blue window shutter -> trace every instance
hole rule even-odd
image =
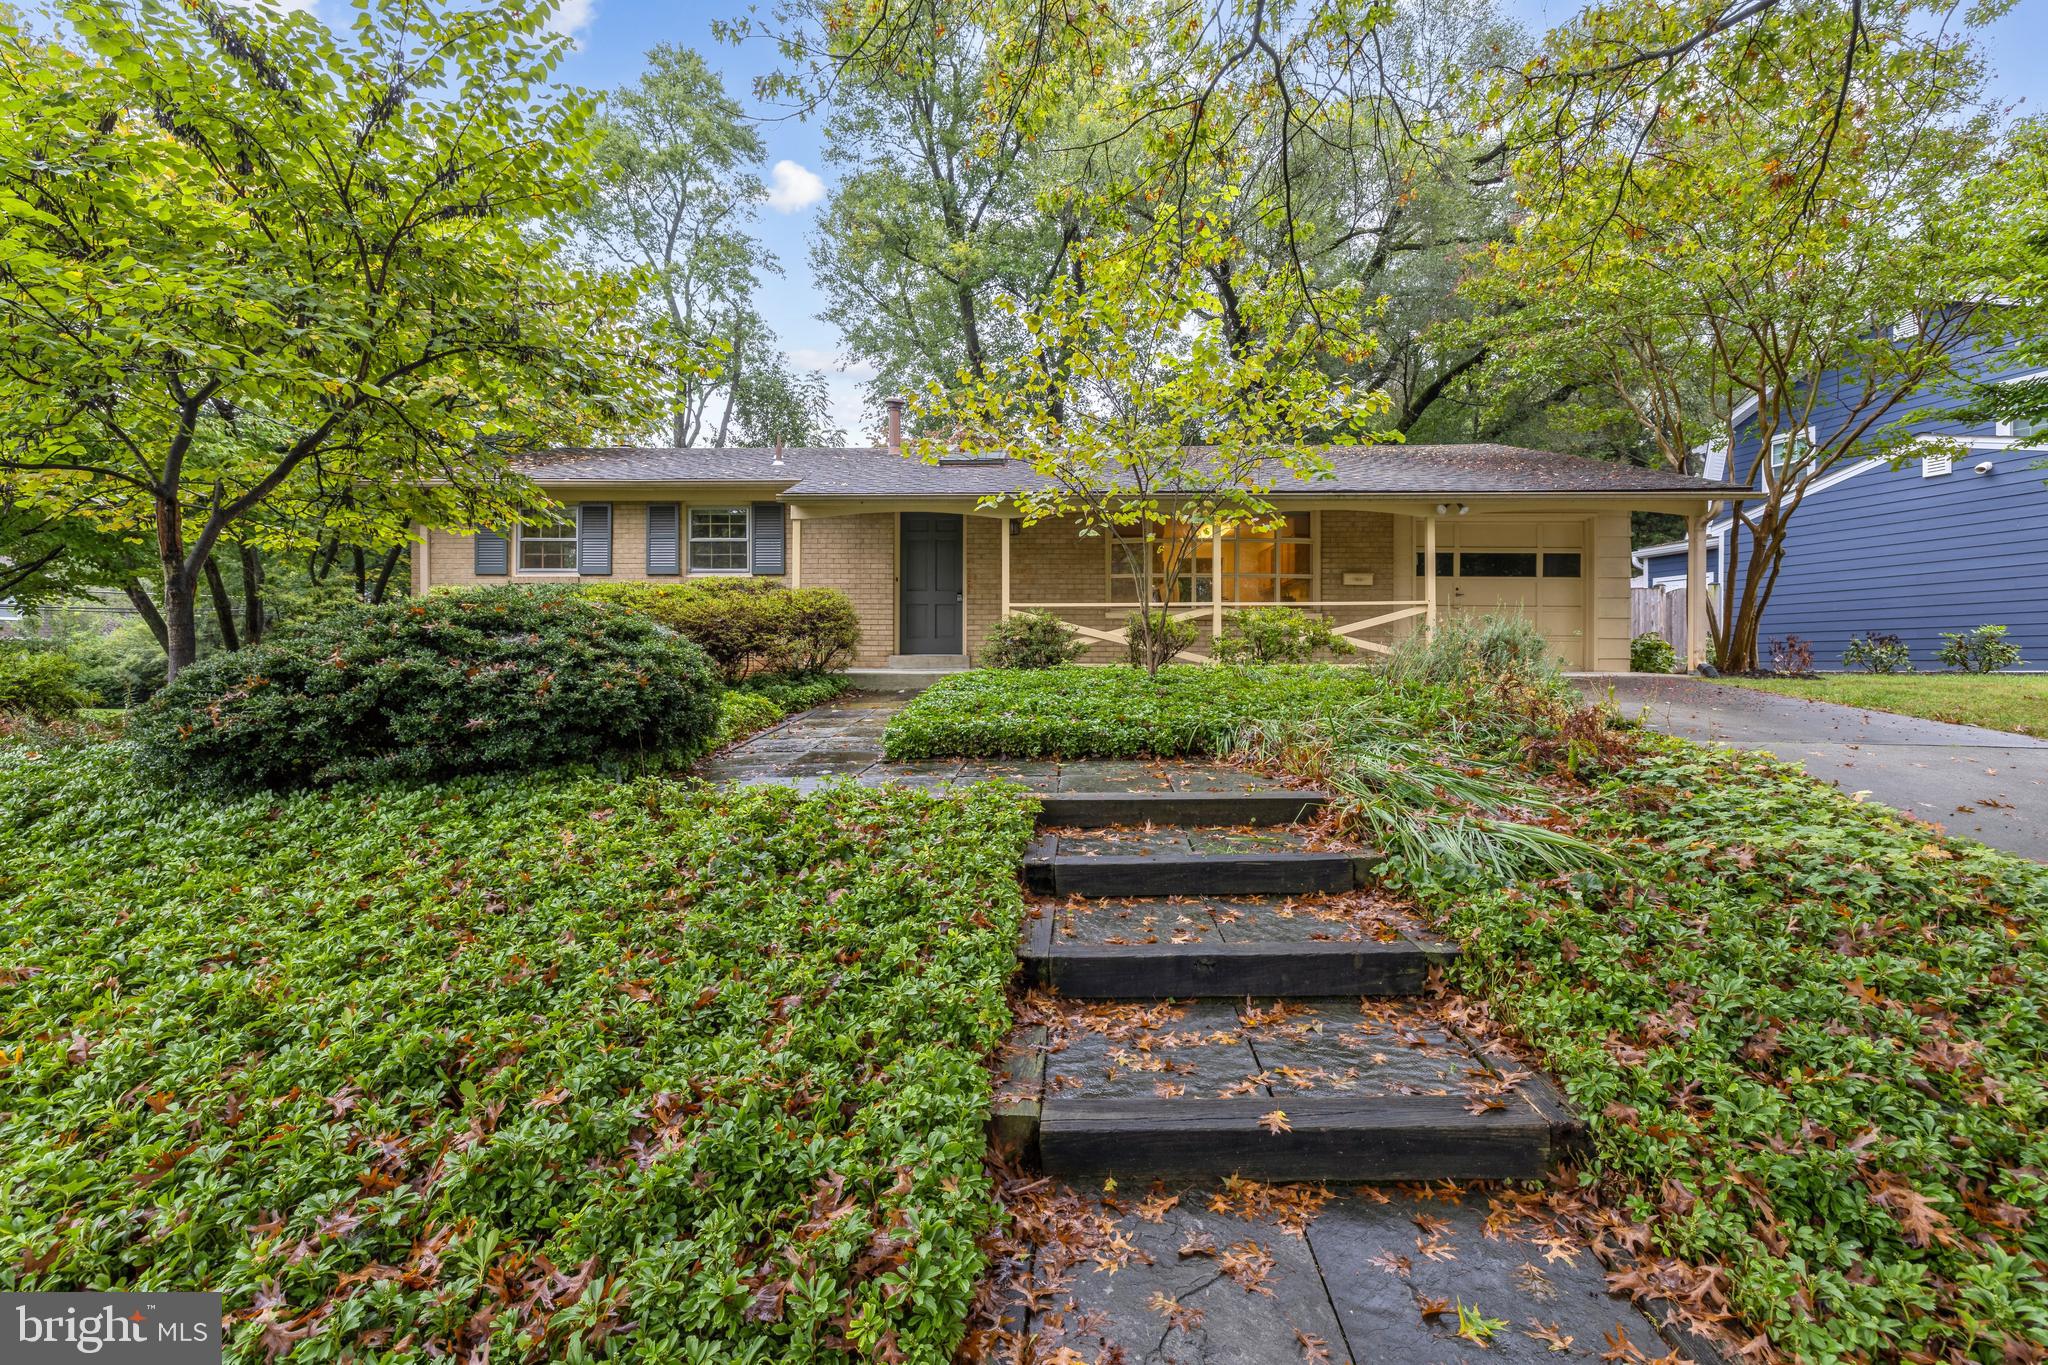
[[[583,503],[579,509],[578,571],[580,575],[609,575],[612,571],[612,506],[607,503]]]
[[[677,504],[652,504],[647,507],[646,570],[650,576],[674,576],[680,573],[679,508]]]
[[[752,574],[757,575],[781,575],[785,573],[786,543],[785,508],[780,503],[756,503],[752,504]]]
[[[473,571],[476,576],[503,576],[509,574],[509,548],[507,538],[499,533],[479,530],[473,537],[474,562]]]

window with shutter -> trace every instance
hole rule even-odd
[[[786,571],[786,509],[778,503],[755,503],[752,507],[752,572],[756,575],[783,575]]]
[[[474,554],[473,571],[476,576],[506,576],[509,572],[509,546],[505,536],[491,531],[479,531],[474,535],[473,546]]]
[[[647,507],[647,573],[651,576],[672,576],[680,573],[679,507],[675,504],[652,504]]]
[[[577,571],[583,575],[609,575],[612,571],[611,545],[612,541],[612,506],[607,503],[585,503],[578,506],[579,523]]]

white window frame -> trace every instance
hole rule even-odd
[[[752,573],[752,507],[743,503],[721,503],[683,507],[683,570],[685,576],[746,576]],[[694,518],[699,512],[720,513],[737,511],[741,518],[742,532],[737,542],[742,548],[742,564],[735,568],[698,568],[694,560],[694,548],[697,544],[716,545],[731,545],[736,541],[730,536],[701,537],[696,534]]]
[[[2048,447],[2048,430],[2038,430],[2023,434],[2016,431],[2012,420],[2001,420],[1996,423],[1995,435],[2012,441],[2023,448]],[[2048,370],[2009,377],[1998,382],[2002,384],[2021,383],[2033,381],[2048,380]],[[2034,443],[2029,446],[2021,443]]]
[[[1767,449],[1761,452],[1763,457],[1758,466],[1757,477],[1760,486],[1766,469],[1773,470],[1781,469],[1789,460],[1789,453],[1795,441],[1803,441],[1810,447],[1815,443],[1815,427],[1809,426],[1794,431],[1774,433]],[[1782,449],[1788,453],[1782,460],[1778,452]]]
[[[574,563],[568,568],[529,568],[523,564],[523,549],[528,536],[528,526],[523,520],[517,524],[511,554],[512,573],[516,576],[557,577],[571,577],[580,575],[580,557],[582,504],[574,504],[564,508],[564,523],[572,529],[568,539]],[[563,536],[535,537],[536,541],[560,542]]]
[[[1269,539],[1274,545],[1295,544],[1308,546],[1310,569],[1300,573],[1242,573],[1226,568],[1223,575],[1226,587],[1234,590],[1241,578],[1274,582],[1277,595],[1281,582],[1300,581],[1307,585],[1307,599],[1247,599],[1226,595],[1225,606],[1296,605],[1298,601],[1313,601],[1318,596],[1316,570],[1318,521],[1313,513],[1293,512],[1310,518],[1307,535],[1286,535],[1284,523],[1271,534],[1234,526],[1225,530],[1226,539],[1246,533],[1255,539]],[[1205,535],[1195,542],[1192,562],[1186,571],[1196,597],[1188,602],[1172,602],[1174,607],[1209,606],[1215,570],[1214,541]],[[1107,600],[1118,605],[1136,605],[1138,598],[1137,577],[1130,572],[1111,537],[1105,537],[1105,559],[1108,576]],[[1155,579],[1155,590],[1165,584]],[[1288,515],[1288,509],[1281,509],[1281,516]]]

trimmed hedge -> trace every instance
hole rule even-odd
[[[413,779],[695,752],[713,733],[719,684],[703,651],[636,612],[565,590],[496,586],[342,610],[278,632],[260,646],[200,660],[131,716],[127,733],[142,744],[151,771],[173,778],[240,788],[390,777]]]
[[[1443,700],[1436,688],[1396,689],[1368,670],[1324,665],[1233,668],[1174,666],[1162,668],[1155,679],[1132,667],[1069,665],[1037,670],[977,670],[945,677],[916,697],[889,722],[883,739],[887,758],[903,760],[945,757],[1104,758],[1226,754],[1249,729],[1279,721],[1355,711],[1431,713]]]
[[[819,674],[843,667],[859,642],[859,625],[854,606],[842,592],[820,588],[789,589],[777,583],[747,577],[676,584],[625,582],[586,585],[581,591],[592,598],[621,604],[644,614],[704,649],[730,684],[758,675]]]
[[[841,787],[807,798],[776,787],[726,791],[649,777],[623,783],[557,773],[222,799],[137,784],[118,744],[43,750],[0,745],[0,1035],[0,1286],[13,1290],[172,1287],[224,1293],[230,1360],[457,1359],[800,1362],[853,1358],[945,1362],[959,1339],[997,1209],[982,1163],[991,1083],[981,1059],[1001,1040],[1023,907],[1015,876],[1032,821],[1014,792],[986,785],[947,796]]]

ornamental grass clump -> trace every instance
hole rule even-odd
[[[127,733],[141,745],[144,770],[163,778],[243,789],[379,778],[421,780],[472,772],[525,770],[564,764],[642,760],[691,754],[712,735],[720,684],[704,651],[643,615],[566,590],[500,587],[442,593],[382,605],[349,608],[282,630],[257,647],[217,654],[189,667],[130,719]]]

